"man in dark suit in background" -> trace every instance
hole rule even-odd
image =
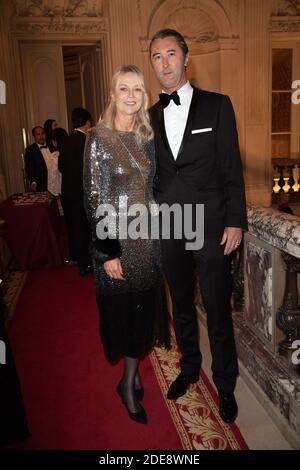
[[[32,134],[34,138],[35,142],[26,148],[24,157],[25,161],[25,168],[26,174],[30,184],[30,190],[40,192],[47,191],[48,175],[47,166],[46,162],[48,154],[50,151],[45,143],[46,139],[45,133],[43,127],[39,126],[35,126],[32,130]]]
[[[207,322],[212,358],[213,379],[219,394],[219,411],[223,420],[228,423],[235,420],[237,413],[234,391],[238,369],[230,307],[231,288],[230,253],[238,247],[242,238],[242,229],[247,227],[243,178],[234,113],[230,100],[227,96],[200,90],[191,86],[186,77],[186,68],[189,58],[188,47],[182,35],[173,30],[162,30],[155,34],[150,45],[150,55],[152,66],[164,92],[160,94],[160,101],[151,108],[150,112],[155,134],[157,169],[156,195],[159,204],[179,204],[182,209],[185,203],[191,205],[193,218],[191,222],[195,223],[196,206],[200,204],[204,206],[204,228],[204,244],[202,249],[187,250],[185,236],[178,240],[172,233],[176,228],[176,220],[172,227],[170,239],[162,239],[162,253],[163,265],[171,293],[175,333],[182,356],[180,361],[181,371],[178,377],[170,386],[167,397],[173,400],[185,394],[189,385],[198,380],[202,360],[198,342],[198,327],[194,302],[194,267],[198,270],[203,303],[207,313]]]
[[[85,108],[75,108],[72,112],[72,123],[74,130],[65,141],[63,150],[59,158],[58,166],[62,174],[62,202],[68,231],[70,256],[77,261],[81,277],[91,273],[91,261],[89,251],[89,246],[91,239],[91,234],[89,225],[86,216],[83,201],[83,160],[86,134],[91,127],[91,115]]]

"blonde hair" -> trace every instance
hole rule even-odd
[[[134,65],[122,65],[116,69],[112,78],[110,93],[115,93],[120,76],[121,76],[127,73],[132,73],[136,75],[140,83],[143,93],[142,105],[137,114],[133,131],[135,134],[138,145],[153,139],[153,130],[150,123],[148,108],[149,99],[145,87],[144,78],[142,73],[139,68]],[[98,125],[103,125],[112,130],[114,134],[116,131],[115,125],[116,111],[116,106],[115,101],[110,98],[109,103],[104,113],[103,117],[99,118]]]

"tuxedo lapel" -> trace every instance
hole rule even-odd
[[[196,90],[194,89],[189,111],[186,125],[183,137],[178,153],[176,161],[177,160],[178,161],[180,157],[183,150],[185,144],[187,140],[191,134],[195,112],[197,107],[198,95]]]
[[[164,120],[164,115],[163,110],[161,104],[159,104],[158,107],[158,119],[159,129],[161,134],[161,138],[166,148],[168,154],[171,158],[173,161],[174,159],[171,148],[170,147],[166,133],[165,125]]]

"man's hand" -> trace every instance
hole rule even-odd
[[[115,258],[115,259],[108,261],[105,262],[103,266],[106,273],[109,277],[113,279],[124,280],[122,268],[120,259],[119,258]]]
[[[233,251],[238,248],[242,239],[242,229],[237,227],[225,227],[223,235],[222,240],[220,244],[223,245],[226,243],[224,251],[224,255],[228,255]]]
[[[30,188],[31,186],[31,190],[33,191],[36,191],[37,185],[37,183],[36,182],[32,182]]]

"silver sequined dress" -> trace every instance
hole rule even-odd
[[[155,345],[169,346],[167,309],[162,275],[159,240],[149,238],[151,223],[155,226],[155,216],[150,219],[146,210],[142,216],[148,220],[148,224],[142,226],[141,231],[142,235],[135,239],[121,235],[119,224],[120,216],[124,214],[124,208],[137,207],[132,205],[139,204],[142,211],[152,206],[152,215],[155,209],[152,187],[155,170],[154,149],[154,141],[138,146],[133,132],[119,132],[115,133],[103,126],[96,126],[89,134],[86,141],[84,161],[84,193],[86,210],[93,234],[93,244],[92,253],[96,285],[96,294],[100,317],[100,334],[108,360],[114,362],[124,355],[131,357],[142,357]],[[97,211],[100,204],[109,204],[114,208],[117,219],[106,217],[107,240],[99,240],[95,231],[101,219]],[[103,262],[120,257],[125,281],[110,279],[103,269]],[[135,217],[127,217],[127,233]],[[141,217],[141,212],[136,213]]]

